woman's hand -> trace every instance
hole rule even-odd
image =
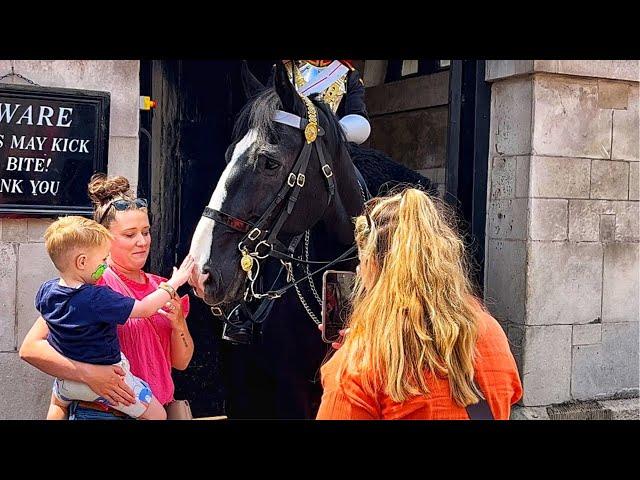
[[[171,278],[166,282],[170,285],[175,289],[185,284],[191,275],[192,271],[195,266],[195,260],[189,253],[185,258],[179,268],[173,267],[173,273]]]
[[[339,334],[341,338],[340,342],[332,342],[331,345],[335,350],[339,349],[342,345],[344,340],[344,336],[351,330],[348,327],[347,329],[343,329],[339,330]],[[318,328],[322,333],[324,329],[323,324],[319,324]]]
[[[185,323],[185,319],[181,301],[178,297],[174,297],[169,300],[158,312],[166,317],[171,321],[171,325],[172,329],[184,328]]]
[[[83,364],[83,381],[97,394],[103,397],[112,405],[122,404],[126,406],[135,403],[135,398],[133,390],[124,382],[125,372],[121,367],[114,365],[101,365]]]

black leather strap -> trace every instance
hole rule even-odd
[[[207,206],[204,210],[202,216],[226,225],[235,230],[240,232],[245,233],[249,232],[255,225],[227,214],[211,208]]]
[[[489,405],[485,399],[481,398],[479,402],[475,404],[467,406],[466,409],[470,420],[494,420],[494,418]]]

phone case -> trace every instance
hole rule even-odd
[[[332,343],[341,340],[339,335],[335,337],[331,338],[327,338],[326,333],[327,333],[326,314],[326,294],[325,296],[327,279],[328,274],[339,274],[344,273],[347,271],[328,270],[324,272],[323,276],[322,293],[323,291],[322,300],[322,310],[321,314],[323,327],[322,338],[325,343]],[[348,273],[353,273],[352,271]]]

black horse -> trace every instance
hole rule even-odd
[[[227,416],[231,418],[315,418],[321,395],[319,368],[331,349],[322,339],[317,325],[320,321],[322,269],[354,270],[357,262],[353,246],[353,218],[361,213],[368,186],[374,194],[387,187],[400,183],[413,184],[434,192],[428,179],[397,164],[379,152],[347,144],[333,112],[319,99],[306,100],[297,94],[282,64],[275,68],[273,88],[264,88],[244,65],[243,84],[249,100],[239,115],[234,128],[234,138],[226,153],[227,164],[192,238],[191,251],[201,270],[189,280],[196,294],[220,313],[228,315],[229,325],[238,326],[231,317],[242,323],[243,342],[230,346]],[[358,175],[354,163],[363,174]]]

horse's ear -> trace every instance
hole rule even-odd
[[[301,114],[305,112],[304,104],[289,78],[286,68],[281,60],[276,63],[274,81],[274,85],[276,92],[282,103],[283,110],[288,112]]]
[[[247,99],[252,98],[260,92],[265,89],[261,82],[256,78],[250,70],[247,61],[243,59],[241,69],[241,74],[243,89]]]

